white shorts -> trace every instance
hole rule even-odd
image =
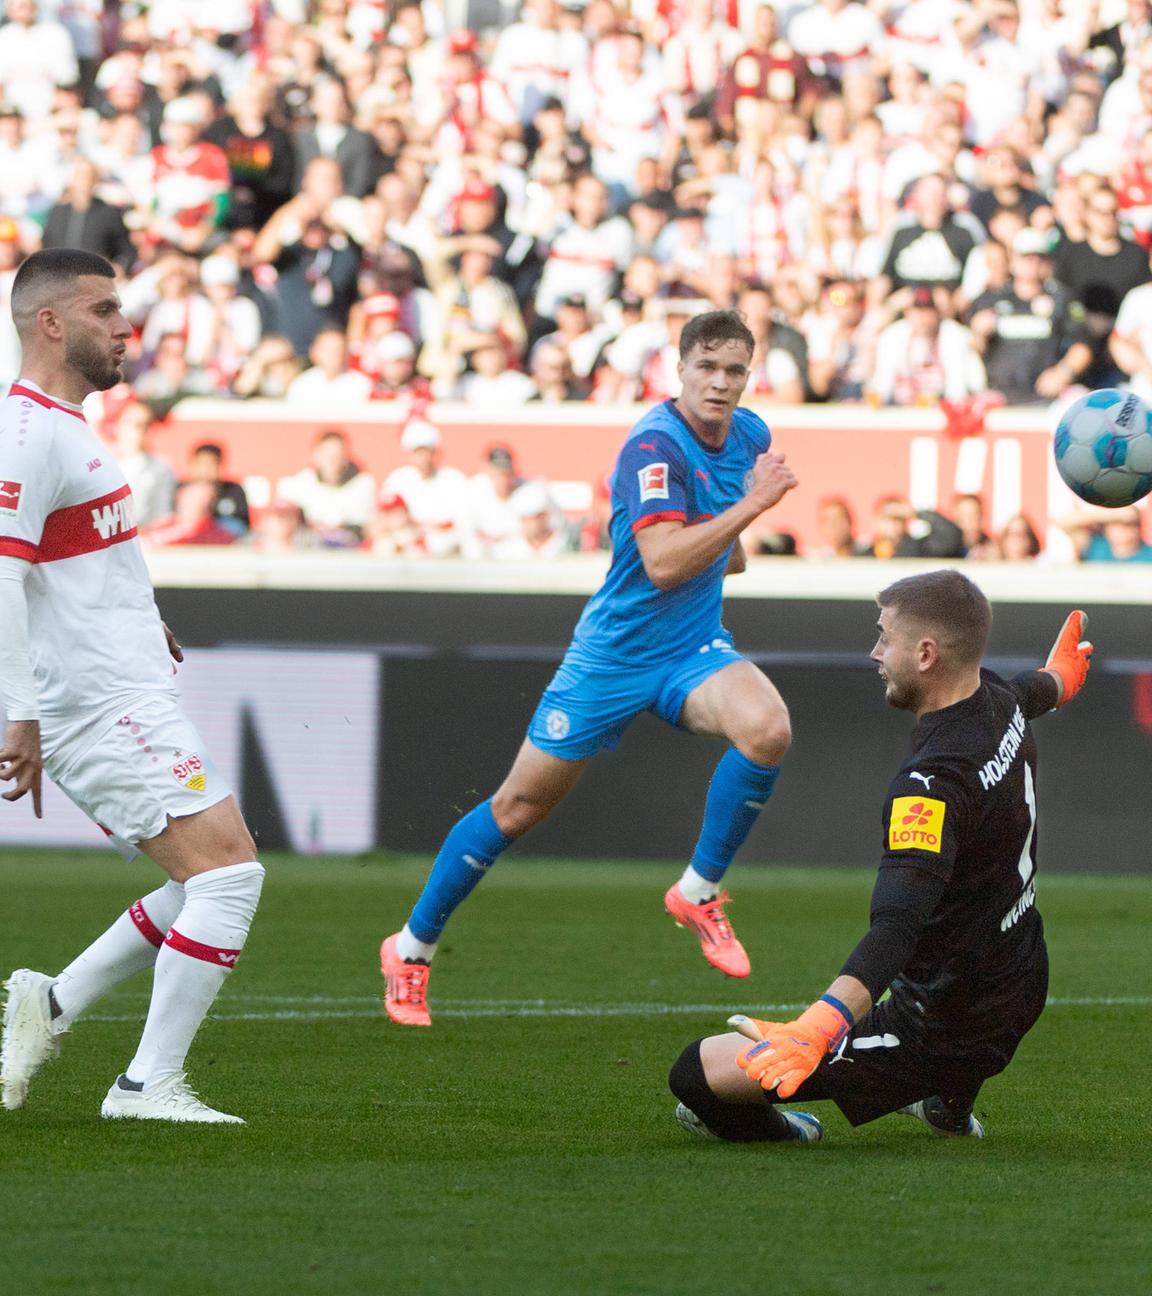
[[[170,820],[197,814],[233,794],[206,752],[202,739],[173,698],[150,695],[127,707],[123,715],[92,738],[91,730],[82,731],[45,751],[45,772],[68,797],[104,830],[118,850],[129,859],[139,853],[135,844],[161,834]]]

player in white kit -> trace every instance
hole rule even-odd
[[[152,996],[140,1045],[125,1072],[114,1081],[100,1109],[103,1117],[242,1124],[241,1120],[205,1105],[187,1084],[183,1068],[193,1037],[245,942],[265,875],[237,804],[182,711],[173,676],[182,651],[161,621],[138,541],[130,489],[106,447],[87,426],[79,404],[90,393],[120,383],[130,326],[121,311],[112,266],[99,255],[54,248],[34,254],[20,267],[12,291],[12,310],[23,348],[22,376],[0,403],[0,695],[7,717],[0,754],[0,778],[13,783],[4,800],[30,795],[39,818],[42,770],[129,855],[143,852],[168,874],[167,883],[140,899],[56,977],[21,968],[9,976],[0,1047],[0,1080],[4,1107],[20,1108],[36,1070],[58,1052],[60,1035],[102,994],[131,975],[154,967]]]

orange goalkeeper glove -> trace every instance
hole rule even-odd
[[[1062,706],[1075,697],[1085,683],[1094,646],[1083,638],[1087,625],[1087,615],[1081,611],[1073,611],[1067,618],[1054,644],[1043,669],[1057,675],[1062,683],[1062,696],[1058,706]]]
[[[751,1079],[769,1091],[775,1089],[781,1098],[788,1099],[816,1069],[823,1057],[839,1045],[854,1023],[847,1009],[831,996],[824,996],[794,1021],[782,1024],[762,1023],[771,1028],[760,1042],[752,1044],[737,1057],[737,1063]]]

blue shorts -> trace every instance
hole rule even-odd
[[[577,761],[616,747],[630,722],[643,711],[651,711],[672,726],[678,726],[686,698],[700,683],[728,665],[744,659],[728,637],[717,637],[689,657],[647,668],[576,661],[566,658],[541,698],[528,728],[528,737],[537,748],[561,759]]]

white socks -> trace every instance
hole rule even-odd
[[[410,930],[409,926],[405,924],[397,939],[396,949],[401,958],[408,960],[421,960],[430,963],[437,949],[438,943],[426,943],[417,939]]]
[[[126,1074],[129,1080],[148,1085],[182,1071],[192,1040],[244,945],[259,899],[265,869],[257,862],[222,867],[191,877],[184,885],[185,903],[172,923],[156,961],[152,998],[141,1042]]]
[[[690,903],[699,904],[714,899],[719,893],[719,884],[704,877],[690,864],[686,869],[679,882],[679,888],[682,894]]]
[[[173,881],[169,882],[136,902],[106,931],[61,972],[52,987],[53,996],[62,1014],[53,1020],[53,1030],[58,1033],[67,1030],[73,1021],[108,990],[135,974],[153,966],[167,931],[185,903],[184,886]]]

